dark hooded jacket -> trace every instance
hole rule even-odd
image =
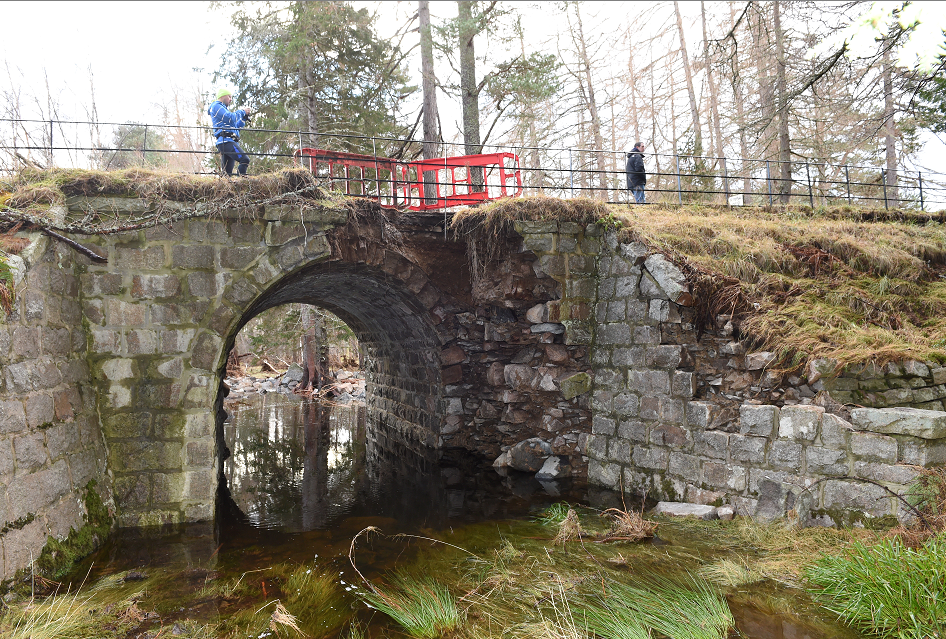
[[[630,189],[642,187],[646,184],[646,175],[643,158],[643,153],[639,151],[634,151],[627,154],[626,170],[627,180],[627,188]]]

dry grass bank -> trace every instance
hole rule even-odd
[[[781,366],[791,368],[823,356],[847,364],[908,359],[946,361],[946,226],[937,216],[846,208],[825,209],[795,208],[731,208],[700,205],[668,206],[609,206],[589,200],[560,200],[536,197],[505,201],[457,214],[452,225],[460,234],[471,235],[476,228],[482,237],[494,237],[519,220],[554,220],[601,223],[617,231],[625,241],[640,241],[680,263],[693,284],[701,317],[710,323],[717,314],[732,314],[740,335],[758,348],[777,352]]]

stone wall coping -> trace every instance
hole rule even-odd
[[[908,435],[929,440],[946,438],[946,412],[911,408],[857,408],[851,411],[852,423],[856,429],[879,433]]]

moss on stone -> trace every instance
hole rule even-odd
[[[0,537],[13,530],[20,530],[35,520],[35,513],[29,513],[11,522],[5,523],[0,530]]]
[[[41,574],[55,579],[63,576],[70,570],[76,561],[86,556],[98,548],[107,536],[112,526],[113,518],[95,488],[96,484],[95,480],[91,480],[85,487],[84,501],[86,512],[84,516],[85,524],[77,530],[72,527],[67,538],[61,541],[51,537],[36,562],[36,566]]]

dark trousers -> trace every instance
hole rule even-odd
[[[227,176],[232,175],[234,165],[238,163],[238,175],[246,175],[249,162],[249,158],[245,152],[240,148],[239,144],[231,140],[227,140],[216,145],[221,154],[222,158],[222,167]]]

